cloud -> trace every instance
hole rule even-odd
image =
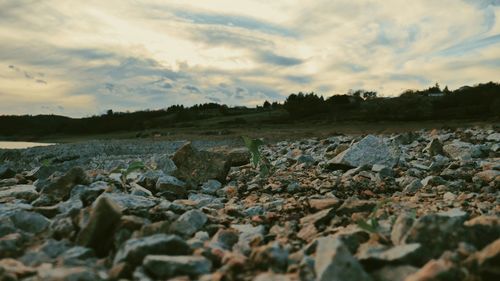
[[[71,2],[56,0],[34,1],[0,1],[0,67],[0,95],[0,112],[13,114],[58,112],[56,107],[43,107],[49,102],[64,107],[64,113],[73,116],[83,116],[101,113],[110,108],[116,111],[163,108],[175,104],[191,105],[207,101],[219,101],[232,105],[257,105],[266,100],[283,100],[289,93],[306,90],[327,96],[359,88],[378,91],[380,95],[396,95],[409,88],[422,88],[438,82],[451,88],[498,79],[500,32],[500,2],[496,0],[433,0],[409,1],[389,0],[382,2],[370,0],[320,0],[307,2],[251,0],[223,0],[182,2],[153,0],[122,0]]]

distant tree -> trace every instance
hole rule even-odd
[[[365,91],[363,94],[363,98],[366,100],[373,99],[377,97],[377,92],[373,91]]]
[[[447,94],[451,93],[450,89],[449,91],[447,84],[443,90],[443,93]]]
[[[263,108],[265,109],[269,109],[271,107],[271,103],[270,102],[266,100],[263,104]]]
[[[107,110],[106,116],[107,115],[108,116],[112,116],[113,115],[113,111],[114,110],[111,109]]]

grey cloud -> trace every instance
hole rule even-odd
[[[41,84],[47,84],[47,81],[40,79],[36,79],[35,82]]]
[[[263,52],[258,52],[256,56],[257,60],[258,60],[265,63],[277,65],[282,66],[291,66],[298,65],[303,63],[303,60],[296,58],[288,57],[277,55],[271,52],[261,51]]]
[[[191,85],[187,85],[182,88],[185,89],[191,92],[192,93],[200,93],[200,90],[195,86]]]
[[[216,97],[209,96],[205,96],[206,99],[213,102],[217,103],[221,103],[221,99],[220,99]]]
[[[312,80],[311,77],[303,76],[289,75],[284,77],[286,78],[286,79],[293,82],[301,84],[306,84],[311,83]]]

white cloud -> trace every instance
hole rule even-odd
[[[382,95],[395,95],[408,88],[420,88],[438,82],[451,88],[498,79],[500,32],[500,4],[497,0],[388,1],[362,0],[273,1],[255,0],[172,1],[94,0],[76,2],[59,0],[33,1],[6,0],[0,3],[0,113],[46,113],[50,109],[64,110],[64,114],[75,116],[99,113],[108,108],[119,110],[167,107],[172,104],[182,103],[188,105],[218,100],[231,104],[257,104],[265,99],[281,100],[293,91],[313,91],[326,95],[345,92],[349,89],[362,88],[378,90]],[[9,65],[18,67],[27,73],[13,71]]]

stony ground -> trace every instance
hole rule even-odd
[[[233,141],[213,143],[155,142],[93,142],[20,150],[0,151],[0,280],[314,280],[500,280],[500,134],[498,128],[421,131],[389,136],[343,136],[268,144],[260,149],[272,169],[269,174],[262,175],[249,163],[250,153]]]

